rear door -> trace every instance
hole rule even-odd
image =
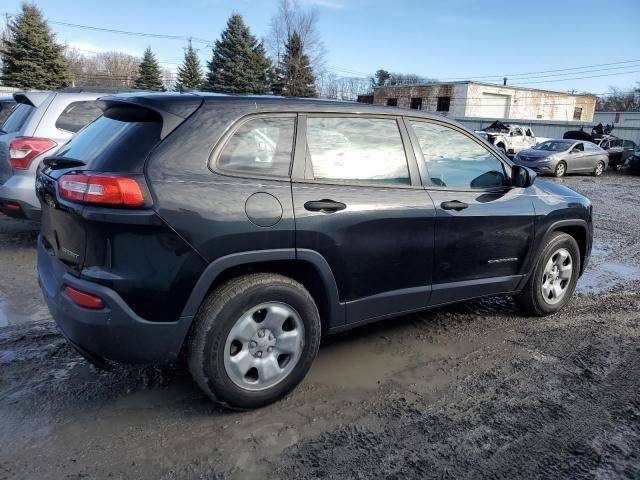
[[[399,118],[391,116],[360,116],[333,114],[308,114],[300,116],[292,184],[296,225],[296,248],[299,256],[313,251],[325,259],[334,275],[341,303],[346,304],[347,322],[353,323],[423,308],[428,302],[432,271],[435,211],[433,203],[422,188],[414,156],[404,128]]]
[[[437,214],[435,234],[435,253],[431,305],[442,304],[488,294],[509,292],[515,290],[523,276],[533,238],[535,214],[530,194],[526,189],[511,187],[509,177],[510,167],[476,138],[461,128],[443,122],[411,119],[407,122],[425,187],[435,204]]]

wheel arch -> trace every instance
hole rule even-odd
[[[199,278],[186,303],[182,313],[182,317],[194,317],[202,303],[209,293],[224,282],[236,277],[252,273],[262,273],[266,272],[281,274],[291,278],[302,284],[310,293],[317,305],[320,315],[323,332],[327,332],[331,328],[345,323],[345,307],[340,301],[336,282],[330,267],[322,255],[312,250],[296,249],[278,249],[270,250],[245,252],[224,256],[212,262],[204,271]]]
[[[556,232],[566,233],[575,239],[579,247],[581,259],[579,277],[583,274],[586,265],[591,252],[591,242],[590,227],[586,220],[580,219],[569,219],[567,220],[561,220],[551,223],[540,237],[540,239],[529,261],[525,275],[519,285],[517,290],[522,290],[526,285],[529,280],[540,257],[551,235]]]

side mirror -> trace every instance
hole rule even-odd
[[[519,165],[512,165],[511,181],[512,185],[516,187],[525,188],[530,187],[534,182],[537,176],[537,174],[532,170],[526,167]]]

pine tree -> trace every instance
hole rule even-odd
[[[140,64],[138,70],[138,76],[135,81],[134,85],[136,89],[156,91],[164,91],[165,89],[162,80],[160,66],[149,46],[145,51],[142,62]]]
[[[20,14],[8,24],[9,34],[0,47],[0,54],[2,58],[2,74],[5,85],[19,88],[32,89],[55,89],[71,85],[73,80],[72,74],[68,63],[63,54],[63,46],[56,42],[55,35],[50,30],[41,12],[35,5],[24,3]]]
[[[204,81],[202,72],[197,54],[195,50],[192,46],[191,40],[190,40],[185,54],[183,64],[178,69],[178,75],[175,90],[179,91],[183,89],[200,89]]]
[[[271,62],[267,55],[263,42],[259,42],[253,49],[255,74],[254,87],[252,92],[256,94],[264,94],[269,92],[271,88]]]
[[[239,14],[233,14],[228,20],[226,28],[222,33],[221,38],[215,42],[212,60],[207,63],[208,70],[204,90],[228,93],[266,93],[269,89],[268,76],[269,64],[263,44],[257,42]]]
[[[300,35],[295,31],[289,39],[285,48],[285,53],[280,70],[283,77],[283,93],[288,96],[305,97],[316,97],[315,80],[308,56],[304,52],[304,50]]]

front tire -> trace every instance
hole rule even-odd
[[[555,177],[558,178],[563,177],[566,173],[566,171],[567,167],[565,162],[564,161],[560,161],[556,166],[554,173]]]
[[[605,167],[604,162],[599,160],[595,167],[593,173],[593,175],[597,177],[602,175],[604,173]],[[617,170],[617,166],[615,166],[613,170]]]
[[[306,375],[318,352],[321,333],[320,317],[315,302],[307,290],[300,283],[281,275],[264,273],[243,276],[232,280],[219,287],[206,298],[195,319],[188,345],[188,360],[190,372],[202,390],[214,401],[235,409],[248,409],[261,407],[280,399],[296,387]]]
[[[516,302],[522,311],[528,314],[540,317],[555,314],[568,303],[575,290],[581,266],[580,250],[575,239],[566,233],[557,232],[552,234],[541,254],[523,291],[514,298]]]

